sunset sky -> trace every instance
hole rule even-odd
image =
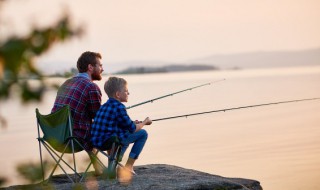
[[[66,1],[62,0],[49,1],[37,0],[25,0],[21,1],[5,1],[0,12],[2,25],[0,32],[1,39],[10,34],[24,35],[30,30],[30,26],[49,26],[66,11],[68,11],[75,26],[83,26],[86,32],[84,36],[56,46],[45,55],[38,59],[38,64],[42,68],[61,70],[73,67],[77,59],[82,52],[88,50],[102,52],[104,66],[111,68],[117,63],[132,61],[152,61],[181,62],[217,54],[223,54],[264,51],[295,50],[310,49],[320,47],[320,0],[157,0],[137,0],[133,1],[113,0],[97,0],[93,1],[75,0]]]

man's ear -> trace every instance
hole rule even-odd
[[[92,71],[93,69],[93,68],[92,64],[88,64],[88,71]]]

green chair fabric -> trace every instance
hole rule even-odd
[[[70,117],[70,111],[69,106],[65,106],[60,109],[54,113],[47,115],[41,115],[38,109],[36,109],[36,113],[37,119],[43,133],[43,140],[44,140],[49,143],[51,147],[52,147],[59,152],[63,152],[67,153],[78,152],[82,151],[83,149],[78,141],[72,135],[72,121]],[[72,138],[74,138],[76,143],[73,143],[74,147],[74,151],[72,151],[72,143],[68,143],[68,140]],[[69,145],[66,147],[67,143]]]
[[[43,182],[44,180],[44,175],[42,153],[42,146],[46,149],[56,163],[54,167],[47,180],[48,182],[53,175],[57,167],[61,167],[60,168],[73,183],[80,182],[84,179],[89,168],[92,163],[90,163],[85,172],[81,175],[78,173],[76,164],[75,153],[84,150],[83,146],[79,142],[76,138],[72,136],[72,124],[70,108],[66,105],[57,111],[53,113],[46,115],[41,115],[38,109],[36,109],[37,124],[39,147],[40,156],[43,175]],[[70,166],[64,158],[65,153],[69,153],[73,154],[73,166]],[[73,178],[69,175],[63,166],[66,166],[72,170],[75,174]],[[41,137],[40,128],[43,135]],[[64,163],[64,165],[61,164]]]

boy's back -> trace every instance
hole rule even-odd
[[[102,147],[104,142],[112,136],[117,136],[121,140],[127,138],[130,133],[134,133],[136,129],[136,125],[130,118],[127,113],[125,106],[120,102],[114,98],[110,98],[106,103],[102,105],[96,114],[95,119],[94,117],[94,122],[91,128],[91,136],[92,134],[91,141],[95,147]]]
[[[91,140],[94,146],[102,150],[108,150],[108,139],[113,136],[117,136],[120,141],[121,145],[120,160],[122,159],[124,153],[129,146],[129,144],[133,143],[129,156],[125,166],[125,169],[121,169],[119,174],[120,178],[119,179],[124,178],[120,181],[130,181],[132,176],[133,170],[133,166],[135,162],[138,158],[147,140],[148,136],[146,130],[142,129],[144,125],[149,125],[153,122],[148,117],[144,120],[140,122],[132,121],[128,115],[125,106],[120,102],[127,102],[129,94],[127,83],[125,79],[116,77],[109,77],[109,79],[105,82],[104,89],[110,99],[106,103],[101,106],[96,115],[94,119],[94,123],[91,129]]]

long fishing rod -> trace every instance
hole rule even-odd
[[[153,122],[155,121],[159,121],[173,119],[177,118],[186,117],[192,116],[205,114],[217,112],[223,112],[240,109],[243,109],[257,107],[265,106],[279,104],[289,103],[305,101],[318,100],[320,99],[320,98],[310,98],[308,99],[301,99],[286,101],[275,102],[269,103],[260,104],[245,106],[231,108],[216,110],[209,111],[203,112],[194,113],[190,114],[181,115],[168,117],[157,119],[152,120]]]
[[[193,87],[179,91],[169,94],[162,96],[152,99],[136,104],[128,107],[125,109],[130,109],[147,103],[152,103],[157,100],[171,96],[187,91],[202,87],[208,85],[226,80],[227,79],[222,79],[220,80],[215,81],[208,83],[204,84]]]

